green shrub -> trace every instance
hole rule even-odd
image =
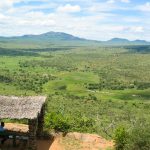
[[[116,129],[115,134],[114,141],[115,139],[115,146],[116,150],[150,150],[150,126],[148,122],[147,124],[144,120],[140,121],[142,120],[138,121],[137,121],[131,129],[127,132],[126,131],[124,127],[120,127]]]
[[[128,134],[125,129],[124,127],[118,127],[115,132],[114,138],[115,142],[115,146],[116,150],[124,150],[127,143]]]
[[[95,123],[95,120],[91,118],[88,118],[84,116],[82,116],[74,119],[74,124],[73,122],[74,126],[72,128],[77,131],[82,132],[90,132],[94,131],[95,127],[94,129],[95,125],[94,127]]]
[[[143,123],[139,122],[138,122],[129,134],[128,140],[128,144],[126,145],[126,149],[131,150],[150,150],[150,125],[144,122]]]
[[[69,130],[70,126],[68,122],[68,119],[64,117],[61,113],[53,112],[48,114],[47,114],[45,118],[45,120],[46,128],[53,129],[57,132],[67,132]]]

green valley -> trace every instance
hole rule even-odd
[[[66,132],[71,131],[94,133],[101,135],[109,139],[113,139],[117,129],[121,127],[125,128],[130,134],[136,126],[142,126],[141,131],[145,132],[149,131],[150,119],[150,54],[148,51],[143,53],[143,49],[139,52],[139,46],[98,46],[100,45],[90,46],[81,45],[76,47],[65,46],[59,47],[53,47],[45,49],[30,49],[4,48],[0,48],[0,95],[15,95],[19,96],[36,95],[48,95],[47,103],[47,107],[45,119],[45,131],[49,132],[53,130]],[[144,48],[149,49],[149,46],[144,46]],[[138,51],[134,51],[138,48]]]

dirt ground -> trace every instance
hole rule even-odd
[[[69,133],[64,136],[60,135],[56,136],[56,137],[50,148],[50,150],[100,150],[113,149],[114,145],[113,141],[108,141],[101,137],[97,135],[91,134],[86,134],[74,132],[73,133]]]
[[[108,141],[105,139],[97,135],[91,134],[86,134],[74,132],[72,133],[68,133],[64,136],[63,134],[59,134],[55,135],[54,140],[55,141],[49,140],[37,140],[37,150],[109,150],[107,149],[112,150],[114,145],[113,141]],[[7,142],[3,145],[4,146],[0,145],[0,150],[26,150],[27,148],[27,141],[17,139],[17,146],[15,147],[12,146],[12,139],[10,139],[6,141]],[[27,125],[13,124],[6,124],[6,128],[10,130],[17,131],[26,132],[28,131],[28,127]]]

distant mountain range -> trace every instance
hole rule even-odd
[[[21,39],[26,40],[32,40],[30,39],[34,40],[38,40],[51,41],[79,41],[83,40],[84,41],[85,39],[77,37],[74,36],[66,33],[60,32],[48,32],[46,33],[45,33],[37,35],[25,35],[21,36],[5,37],[0,37],[0,40],[17,40],[15,39],[19,40],[23,40]]]
[[[119,45],[117,44],[122,45],[120,44],[127,45],[149,45],[150,43],[150,42],[143,40],[137,40],[131,41],[127,39],[119,38],[114,38],[105,42],[108,44],[114,44]]]
[[[0,48],[1,46],[1,45],[5,45],[9,43],[14,44],[20,44],[24,45],[29,44],[29,45],[34,44],[40,45],[41,44],[46,45],[46,47],[47,47],[52,44],[56,44],[55,45],[62,43],[61,44],[81,45],[86,44],[91,45],[89,44],[112,45],[150,45],[150,42],[143,40],[137,40],[131,41],[127,39],[119,38],[114,38],[110,40],[106,41],[86,40],[88,39],[86,39],[77,37],[66,33],[60,32],[47,32],[47,33],[36,35],[25,35],[21,36],[7,37],[0,37]]]

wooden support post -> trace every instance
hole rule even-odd
[[[37,150],[37,141],[36,137],[37,125],[37,119],[31,119],[33,120],[29,120],[29,137],[28,146],[28,150]]]
[[[16,135],[13,135],[13,147],[16,147]]]
[[[41,111],[41,112],[38,117],[38,122],[37,135],[39,137],[41,137],[43,134],[44,120],[45,109],[45,105],[43,105]]]

